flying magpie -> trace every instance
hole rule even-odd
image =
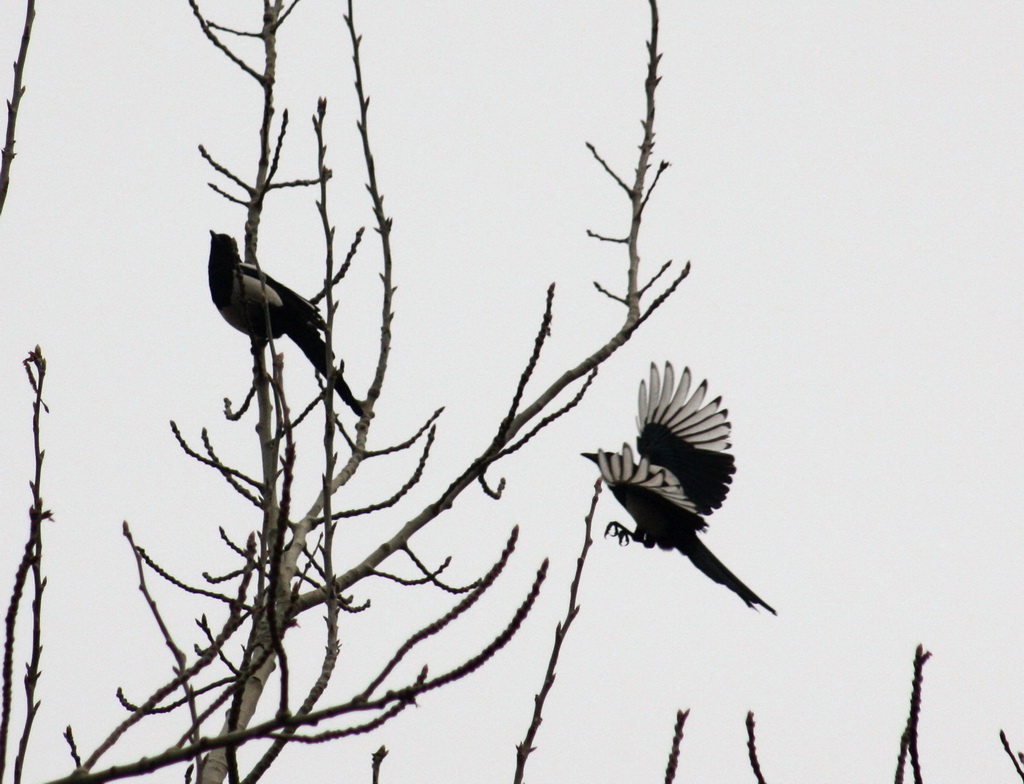
[[[327,376],[326,346],[321,334],[324,327],[323,319],[314,305],[264,273],[266,295],[257,270],[253,265],[241,262],[235,240],[230,236],[211,232],[211,245],[208,268],[209,284],[212,300],[225,320],[238,330],[259,340],[267,340],[267,312],[269,311],[270,332],[275,340],[285,334],[299,347],[321,376]],[[341,374],[345,364],[341,361],[335,377],[335,390],[344,402],[359,416],[363,414],[362,406],[356,399]]]
[[[649,388],[646,381],[640,384],[637,449],[640,459],[638,464],[628,443],[617,453],[600,451],[583,455],[597,464],[603,479],[615,497],[636,521],[635,531],[630,531],[615,521],[606,527],[606,536],[614,535],[622,545],[634,540],[649,548],[677,549],[689,558],[707,576],[738,594],[749,607],[760,605],[775,615],[774,610],[743,583],[714,556],[697,535],[708,527],[704,517],[719,508],[727,495],[735,468],[733,455],[725,453],[731,428],[726,409],[720,409],[721,397],[704,405],[708,382],[702,382],[690,396],[691,374],[686,367],[677,387],[672,365],[666,362],[663,383],[656,366],[652,362]]]

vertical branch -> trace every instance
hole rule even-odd
[[[761,771],[756,749],[755,732],[755,724],[753,712],[748,712],[746,720],[746,725],[748,737],[748,753],[750,765],[758,784],[767,784]]]
[[[274,405],[274,398],[278,397],[269,380],[261,347],[254,343],[255,377],[259,415],[257,430],[261,450],[264,516],[261,543],[258,595],[265,596],[270,615],[276,616],[277,596],[268,595],[266,589],[266,568],[282,521],[278,505],[277,483],[280,454],[281,413]],[[256,249],[264,199],[270,184],[272,162],[271,131],[274,114],[274,92],[277,60],[276,35],[283,9],[283,0],[263,0],[262,28],[259,35],[264,45],[264,69],[258,80],[263,90],[263,109],[259,134],[259,158],[254,186],[247,204],[244,259],[258,268]],[[275,644],[269,629],[270,619],[265,617],[262,622],[253,617],[253,630],[247,645],[247,658],[258,665],[254,671],[249,672],[229,711],[223,730],[228,733],[247,726],[251,720],[265,685],[276,667],[277,657],[263,655],[265,650]],[[229,773],[233,780],[237,778],[233,747],[211,751],[203,766],[201,781],[205,784],[220,784]],[[291,579],[287,575],[274,575],[274,582],[286,593]],[[268,329],[269,349],[274,352],[273,342]]]
[[[332,518],[332,495],[330,491],[331,479],[334,475],[336,459],[335,448],[334,385],[337,372],[333,356],[333,329],[337,306],[334,297],[334,229],[330,224],[327,206],[327,178],[329,170],[326,164],[326,146],[323,134],[323,127],[326,111],[326,99],[322,98],[318,101],[317,112],[313,119],[318,148],[318,174],[320,182],[320,193],[316,204],[324,233],[325,245],[325,270],[324,289],[326,304],[325,339],[326,363],[328,374],[325,382],[328,391],[324,399],[324,455],[325,467],[322,479],[323,507],[325,524],[323,553],[324,573],[327,577],[328,634],[336,633],[337,605],[337,595],[333,588],[333,539],[336,523]]]
[[[382,745],[372,755],[372,784],[379,784],[380,780],[380,769],[384,759],[387,755],[388,751],[386,747]]]
[[[248,204],[246,227],[245,261],[255,264],[255,253],[264,197],[268,188],[271,163],[271,130],[274,113],[274,89],[276,82],[276,63],[277,59],[276,34],[284,0],[263,0],[263,26],[260,34],[264,47],[264,69],[260,83],[263,90],[264,101],[259,136],[259,158],[256,178],[253,192]]]
[[[318,101],[317,111],[312,120],[318,144],[318,173],[320,190],[317,205],[325,235],[326,246],[324,295],[326,299],[325,345],[327,374],[325,379],[326,393],[323,398],[325,415],[324,443],[326,468],[322,477],[322,487],[325,527],[323,572],[327,575],[333,574],[332,549],[336,522],[331,519],[331,496],[329,488],[337,457],[334,450],[335,423],[333,390],[337,371],[335,364],[332,339],[334,319],[337,308],[333,293],[334,277],[333,228],[330,224],[327,208],[327,184],[331,174],[326,164],[326,146],[323,136],[323,127],[326,111],[326,99],[322,98]],[[295,715],[300,716],[308,714],[314,707],[326,688],[335,666],[339,650],[337,632],[338,600],[333,581],[329,581],[327,602],[327,644],[320,675]],[[283,538],[280,543],[282,549],[277,570],[289,578],[295,573],[298,556],[303,550],[309,528],[303,523],[294,527],[292,541],[287,550],[283,549]],[[294,734],[295,727],[284,729],[245,777],[243,784],[255,784],[269,768],[287,743],[287,736]],[[286,426],[286,467],[293,458],[292,428]],[[285,510],[290,507],[282,491],[281,516],[286,519]],[[286,477],[290,477],[290,466],[286,471]],[[290,479],[286,479],[285,486],[290,485]]]
[[[660,78],[657,71],[661,56],[658,50],[659,16],[657,0],[649,0],[651,12],[651,35],[647,45],[649,54],[647,75],[645,81],[646,111],[642,122],[643,134],[633,187],[629,191],[632,208],[632,218],[627,242],[629,258],[626,299],[630,321],[639,318],[639,303],[640,297],[638,285],[639,256],[638,241],[645,202],[645,190],[646,176],[650,166],[650,157],[654,146],[655,94]]]
[[[338,654],[338,596],[334,580],[333,543],[337,522],[332,519],[332,507],[331,480],[334,475],[337,458],[335,450],[335,425],[333,388],[337,371],[333,360],[333,329],[337,306],[333,295],[334,273],[334,228],[330,223],[327,207],[327,182],[331,173],[326,164],[326,144],[324,140],[323,128],[326,112],[326,99],[320,98],[313,122],[318,145],[318,175],[320,183],[320,194],[317,205],[325,237],[325,276],[326,316],[325,340],[329,373],[326,382],[328,391],[325,398],[324,449],[325,468],[322,478],[322,489],[324,500],[324,524],[323,569],[326,576],[327,598],[327,614],[326,618],[327,636],[325,658],[321,673],[320,693],[325,688]]]
[[[285,453],[282,463],[282,480],[281,501],[278,514],[277,524],[272,531],[273,539],[268,566],[268,582],[266,615],[269,637],[280,665],[280,694],[278,714],[282,716],[289,714],[289,671],[287,658],[282,638],[290,613],[290,571],[282,568],[287,523],[289,515],[294,474],[295,450],[289,412],[285,399],[282,380],[282,368],[279,358],[275,357],[274,384],[276,399],[275,410],[284,423],[283,430],[285,437]]]
[[[513,780],[514,784],[522,784],[527,759],[534,750],[533,744],[542,720],[542,713],[546,698],[555,681],[555,672],[561,648],[570,627],[580,608],[577,602],[578,591],[586,558],[592,543],[592,523],[602,486],[600,477],[595,483],[591,506],[584,520],[585,532],[583,547],[577,561],[576,571],[570,589],[568,609],[564,620],[556,625],[553,645],[541,690],[535,697],[535,709],[525,738],[516,748],[516,768]]]
[[[34,454],[34,476],[30,484],[32,503],[29,514],[30,521],[29,534],[15,577],[15,583],[6,616],[4,654],[2,670],[2,696],[0,700],[0,781],[5,773],[11,718],[15,629],[28,577],[32,576],[33,597],[32,612],[33,625],[30,657],[25,675],[26,715],[14,769],[14,782],[20,782],[25,755],[32,727],[39,705],[35,698],[35,688],[40,674],[42,594],[46,584],[41,571],[42,539],[42,522],[52,517],[52,513],[44,508],[41,493],[42,466],[45,453],[41,448],[40,425],[41,412],[48,410],[42,399],[46,362],[38,345],[23,362],[29,381],[34,393],[32,422]]]
[[[665,784],[673,784],[678,766],[679,752],[683,735],[683,729],[689,714],[689,709],[685,711],[677,710],[676,722],[675,724],[671,749],[666,769]]]
[[[914,671],[910,708],[907,726],[902,736],[895,779],[895,784],[902,784],[906,757],[909,751],[915,784],[922,784],[922,779],[917,747],[918,725],[921,702],[921,690],[923,679],[923,666],[930,657],[932,653],[924,651],[923,646],[919,645],[915,652]]]
[[[377,181],[374,158],[371,150],[368,128],[368,115],[369,99],[365,94],[361,67],[360,48],[362,37],[357,34],[354,21],[353,0],[347,0],[347,12],[344,17],[350,36],[353,52],[353,62],[355,73],[355,83],[360,115],[357,125],[362,143],[368,179],[366,187],[370,196],[382,247],[383,269],[382,273],[383,293],[381,324],[381,342],[376,372],[368,393],[366,407],[371,409],[381,392],[386,372],[391,343],[391,327],[393,319],[392,301],[394,290],[392,283],[392,254],[390,237],[393,221],[385,213],[382,195]],[[369,424],[368,418],[364,416],[356,427],[363,441]]]
[[[0,213],[2,213],[9,188],[11,169],[15,155],[15,131],[20,103],[25,90],[23,79],[28,48],[35,15],[34,0],[26,0],[26,14],[18,56],[14,64],[14,82],[11,99],[7,103],[7,125],[4,146],[0,156]],[[0,755],[0,770],[2,770],[2,755]]]

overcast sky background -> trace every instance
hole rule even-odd
[[[434,695],[368,738],[288,751],[265,781],[313,780],[369,780],[369,752],[386,743],[385,782],[509,781],[574,567],[596,471],[578,453],[633,440],[636,388],[652,360],[690,366],[730,408],[738,471],[728,501],[711,519],[706,544],[780,615],[753,612],[677,555],[596,540],[585,572],[581,603],[527,775],[530,781],[661,781],[676,708],[690,708],[678,782],[750,782],[743,720],[756,712],[761,765],[769,782],[890,781],[907,712],[914,647],[922,642],[935,656],[926,666],[920,747],[927,782],[1015,782],[997,730],[1024,749],[1023,376],[1024,8],[1017,2],[794,2],[664,2],[656,158],[671,160],[647,212],[641,249],[647,274],[669,258],[694,265],[682,288],[604,368],[582,407],[491,473],[509,481],[501,504],[473,490],[412,542],[425,560],[454,556],[450,579],[467,583],[486,569],[516,523],[521,546],[494,592],[458,625],[409,661],[437,672],[479,649],[503,626],[543,557],[553,559],[549,581],[523,632],[479,674]],[[121,520],[156,559],[187,580],[234,567],[216,526],[242,541],[260,519],[220,478],[182,455],[167,428],[173,418],[194,442],[206,425],[223,457],[253,471],[259,462],[251,423],[225,423],[220,400],[245,395],[250,363],[246,339],[226,326],[207,300],[208,229],[241,236],[244,215],[206,187],[218,178],[198,156],[197,144],[246,177],[254,170],[260,101],[256,85],[205,41],[186,3],[104,3],[39,3],[10,195],[0,223],[2,452],[0,486],[10,545],[0,549],[0,576],[10,585],[30,502],[30,392],[19,362],[37,342],[48,357],[45,498],[57,518],[47,529],[47,635],[32,781],[71,770],[60,734],[69,722],[89,751],[123,715],[112,694],[119,684],[136,700],[166,678],[172,665],[139,595]],[[447,405],[426,477],[401,508],[347,525],[336,557],[351,564],[425,505],[487,444],[533,343],[548,283],[558,282],[552,335],[534,393],[609,337],[622,319],[621,307],[594,291],[591,280],[622,290],[624,249],[587,239],[585,230],[624,235],[629,204],[583,146],[590,140],[623,176],[630,176],[640,135],[648,14],[644,1],[489,3],[396,1],[358,4],[377,170],[394,225],[396,315],[391,371],[373,430],[376,447],[407,437],[437,406]],[[338,2],[303,0],[281,33],[277,107],[292,114],[283,176],[311,177],[316,155],[309,120],[319,96],[328,96],[332,210],[341,248],[370,217],[357,141],[348,44]],[[353,594],[374,609],[347,621],[336,696],[360,687],[374,660],[450,605],[450,597],[366,581]],[[303,293],[318,290],[323,246],[311,191],[276,192],[265,210],[259,254],[265,270]],[[370,232],[342,296],[342,353],[356,394],[365,392],[376,356],[379,251]],[[413,462],[405,456],[369,469],[337,503],[353,507],[391,494]],[[323,458],[312,429],[299,459],[299,508],[311,500]],[[169,725],[138,731],[106,763],[161,750],[174,733]],[[190,618],[211,608],[159,587],[182,641],[197,640]],[[0,4],[0,61],[14,60],[24,5]],[[215,21],[252,29],[259,21],[255,2],[208,3]],[[291,640],[295,658],[322,653],[320,612],[311,612]],[[315,389],[302,355],[285,345],[294,400]],[[627,516],[607,493],[598,506],[597,528]]]

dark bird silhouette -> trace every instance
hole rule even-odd
[[[615,497],[636,521],[635,531],[630,531],[618,522],[609,523],[605,533],[617,537],[622,545],[634,540],[649,548],[677,549],[689,558],[695,566],[713,580],[735,592],[750,607],[760,605],[775,615],[775,610],[761,599],[718,560],[697,536],[708,527],[704,517],[719,508],[727,495],[735,468],[733,455],[725,453],[731,428],[726,409],[720,409],[721,397],[703,405],[708,385],[703,381],[688,398],[692,375],[687,367],[676,387],[672,365],[666,362],[663,386],[657,368],[652,363],[649,389],[646,381],[640,384],[637,449],[641,458],[637,464],[627,443],[619,453],[601,451],[582,455],[598,464],[603,479]]]
[[[320,375],[327,377],[326,346],[321,334],[324,327],[322,318],[314,305],[285,286],[264,273],[265,289],[255,266],[241,262],[235,240],[228,235],[211,232],[211,245],[208,269],[210,291],[213,302],[227,322],[238,330],[259,340],[267,340],[268,313],[270,333],[275,340],[286,334],[302,351]],[[359,416],[363,414],[362,406],[356,399],[342,376],[344,363],[340,362],[335,378],[335,390],[342,400]]]

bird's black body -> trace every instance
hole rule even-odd
[[[211,233],[211,246],[208,269],[211,298],[225,320],[236,329],[258,340],[268,340],[268,334],[276,340],[285,334],[299,347],[320,375],[326,377],[328,372],[325,342],[322,337],[323,321],[315,306],[290,289],[264,273],[261,282],[259,271],[251,265],[241,262],[235,242],[229,235]],[[362,415],[362,407],[356,399],[342,376],[343,362],[335,376],[335,391],[357,415]]]
[[[721,505],[727,495],[735,468],[732,455],[725,453],[730,428],[727,409],[719,410],[720,397],[702,406],[707,384],[703,382],[689,398],[690,372],[685,370],[678,386],[674,386],[674,371],[667,363],[663,387],[656,367],[652,365],[649,395],[646,382],[641,384],[638,424],[640,432],[637,442],[640,461],[634,464],[632,449],[626,444],[620,453],[587,453],[583,455],[599,466],[603,478],[615,497],[636,522],[635,531],[630,531],[618,523],[611,523],[605,532],[617,537],[621,543],[636,541],[647,547],[679,550],[710,578],[734,591],[749,607],[760,605],[774,614],[775,610],[762,600],[719,561],[703,543],[697,534],[708,527],[703,517]]]

